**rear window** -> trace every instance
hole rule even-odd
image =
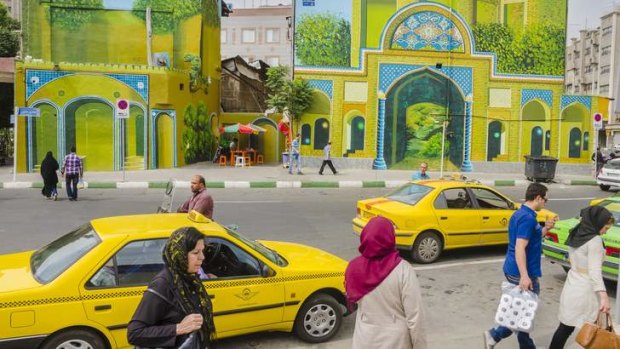
[[[89,223],[76,229],[35,252],[31,258],[31,266],[33,274],[36,280],[44,284],[51,282],[77,261],[102,241]]]
[[[392,200],[412,205],[414,205],[432,190],[434,188],[414,183],[409,183],[398,188],[392,192],[387,195],[386,197]]]

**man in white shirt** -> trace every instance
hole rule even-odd
[[[332,171],[334,175],[338,173],[337,172],[331,160],[330,154],[331,148],[331,142],[328,142],[325,146],[323,150],[324,154],[324,158],[320,169],[319,172],[320,175],[323,175],[323,171],[325,167],[325,165],[328,165]]]

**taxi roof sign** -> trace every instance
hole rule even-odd
[[[188,218],[192,221],[196,223],[208,223],[212,222],[212,220],[206,217],[197,211],[195,210],[193,210],[188,213]]]

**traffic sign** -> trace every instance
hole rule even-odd
[[[601,113],[597,113],[593,114],[593,125],[595,129],[599,130],[603,128],[603,117]]]
[[[29,117],[40,117],[40,110],[39,108],[29,107],[17,107],[16,110],[16,114],[14,114],[18,116]]]
[[[121,119],[125,119],[129,118],[129,101],[125,99],[118,99],[116,102],[115,114],[116,118]]]

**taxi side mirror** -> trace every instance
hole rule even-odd
[[[271,277],[275,276],[275,271],[265,264],[262,264],[261,267],[261,276],[264,277]]]
[[[515,210],[516,208],[516,204],[515,206],[514,202],[509,202],[508,207],[510,208],[508,209]]]

